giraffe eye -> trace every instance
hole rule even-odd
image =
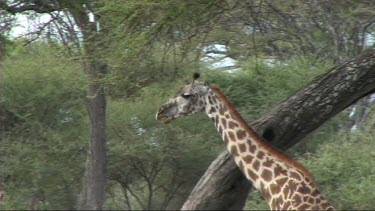
[[[186,99],[187,99],[193,94],[188,93],[184,93],[180,95],[182,96],[182,97]]]

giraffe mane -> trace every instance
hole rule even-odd
[[[232,117],[236,119],[239,123],[245,130],[248,134],[257,144],[268,152],[276,157],[280,160],[285,162],[286,164],[291,166],[294,167],[302,172],[305,176],[309,178],[312,183],[314,183],[314,179],[312,174],[301,164],[291,158],[282,152],[278,149],[264,141],[245,121],[238,112],[228,99],[225,96],[216,86],[211,85],[210,87],[215,94],[216,94],[218,98],[222,100],[224,104],[228,107],[229,112],[230,112]]]

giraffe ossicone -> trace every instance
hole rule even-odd
[[[179,117],[191,115],[198,112],[205,112],[213,122],[223,140],[238,166],[246,177],[265,199],[272,210],[334,210],[333,206],[324,198],[318,190],[309,171],[303,166],[284,154],[261,139],[246,123],[223,93],[216,86],[211,86],[204,82],[197,80],[200,74],[194,74],[192,82],[183,86],[178,93],[160,108],[156,115],[156,119],[168,123]]]

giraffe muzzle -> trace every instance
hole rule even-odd
[[[164,113],[165,109],[163,107],[161,108],[160,108],[156,115],[156,120],[162,121],[165,124],[167,124],[171,122],[174,118],[172,117],[166,116]]]

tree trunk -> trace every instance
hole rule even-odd
[[[90,84],[87,100],[87,104],[91,126],[90,134],[91,134],[89,151],[88,160],[86,168],[85,179],[82,192],[83,192],[82,200],[80,209],[91,210],[101,210],[104,202],[104,198],[106,179],[106,101],[104,91],[100,84]]]
[[[106,72],[106,65],[101,62],[99,53],[98,53],[98,42],[99,36],[96,30],[97,22],[90,22],[84,7],[82,7],[78,10],[72,10],[70,11],[76,23],[82,31],[83,37],[83,62],[84,68],[89,78],[89,85],[86,99],[87,101],[87,107],[90,119],[90,143],[85,175],[81,198],[80,209],[91,210],[101,210],[103,206],[105,198],[106,174],[107,155],[106,154],[106,100],[105,91],[101,81]]]
[[[375,46],[355,58],[334,67],[327,73],[319,77],[284,101],[275,106],[270,112],[259,119],[251,123],[251,126],[268,141],[281,150],[286,150],[303,139],[308,134],[316,129],[329,119],[344,109],[370,93],[375,92]],[[225,210],[242,209],[244,205],[251,186],[250,184],[242,174],[227,151],[225,151],[213,162],[195,187],[182,208],[184,210]]]

